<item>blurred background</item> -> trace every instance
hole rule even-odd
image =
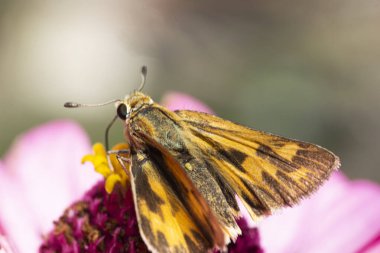
[[[343,170],[352,178],[366,178],[380,182],[380,113],[380,2],[375,0],[267,1],[205,1],[201,2],[169,1],[13,1],[1,0],[0,5],[0,105],[1,114],[0,135],[0,154],[4,154],[18,134],[34,126],[54,119],[69,118],[79,122],[89,133],[93,141],[103,141],[104,129],[114,114],[113,106],[75,110],[64,109],[62,105],[67,101],[95,103],[122,97],[138,87],[140,80],[140,67],[144,64],[148,65],[148,78],[144,91],[158,101],[167,91],[178,91],[190,94],[208,104],[219,116],[261,130],[322,145],[332,150],[341,157]],[[120,124],[112,132],[112,142],[123,139]]]

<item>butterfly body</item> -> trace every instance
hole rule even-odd
[[[223,249],[230,240],[234,241],[241,232],[235,221],[240,215],[236,197],[242,202],[253,219],[262,217],[281,207],[294,205],[314,191],[325,181],[333,170],[339,168],[339,159],[331,152],[316,145],[285,138],[245,127],[209,114],[191,111],[170,111],[154,102],[151,98],[140,92],[134,92],[117,106],[119,117],[125,121],[125,136],[131,147],[131,162],[130,166],[131,182],[140,232],[149,249],[154,252],[205,252],[214,248]]]

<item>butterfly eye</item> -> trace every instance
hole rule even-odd
[[[126,120],[128,113],[127,107],[126,105],[122,103],[122,104],[119,105],[117,109],[117,114],[122,120]]]

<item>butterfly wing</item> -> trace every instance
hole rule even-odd
[[[208,168],[217,177],[223,179],[221,185],[238,195],[251,215],[254,219],[266,214],[270,214],[272,210],[285,206],[292,206],[304,197],[309,195],[314,191],[328,178],[332,171],[340,166],[339,159],[331,152],[316,145],[289,139],[259,131],[253,130],[209,114],[184,110],[176,112],[187,129],[184,133],[201,151],[198,158],[208,157]]]
[[[217,246],[220,248],[225,247],[224,234],[217,220],[204,199],[199,193],[178,163],[161,145],[145,134],[138,135],[144,143],[144,149],[132,149],[131,181],[140,231],[150,250],[154,252],[204,252]]]
[[[174,160],[176,165],[177,169],[172,171],[180,174],[173,179],[178,180],[185,178],[190,181],[194,191],[199,192],[199,198],[206,200],[205,204],[210,212],[216,215],[217,223],[221,226],[223,231],[226,235],[226,243],[230,237],[233,241],[241,232],[235,220],[239,211],[234,192],[227,188],[227,184],[221,185],[224,179],[212,174],[213,170],[208,169],[209,164],[207,160],[209,157],[201,153],[197,144],[192,142],[186,126],[182,126],[181,119],[178,115],[154,103],[152,106],[142,109],[130,120],[128,132],[132,139],[136,142],[136,146],[140,145],[142,150],[149,142],[151,147],[160,147],[160,153],[166,154],[167,160]],[[186,199],[188,198],[185,194],[182,198]]]

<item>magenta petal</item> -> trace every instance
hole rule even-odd
[[[186,94],[178,92],[170,92],[165,95],[161,101],[161,104],[171,110],[190,110],[204,112],[213,114],[212,113],[214,112],[209,107],[200,101]]]
[[[279,252],[283,253],[290,252],[356,252],[374,238],[380,232],[380,187],[372,183],[365,181],[349,181],[341,173],[335,173],[329,181],[314,195],[309,199],[303,201],[299,206],[287,209],[262,221],[259,226],[262,237],[262,244],[264,249],[268,252]]]
[[[84,131],[75,123],[68,121],[55,121],[38,127],[19,137],[5,157],[0,183],[1,187],[0,194],[1,217],[4,221],[4,228],[21,252],[35,252],[38,248],[41,235],[47,232],[52,226],[53,219],[59,216],[64,209],[73,201],[83,194],[83,192],[97,181],[99,177],[90,166],[81,165],[80,162],[83,155],[91,152],[89,141]]]

